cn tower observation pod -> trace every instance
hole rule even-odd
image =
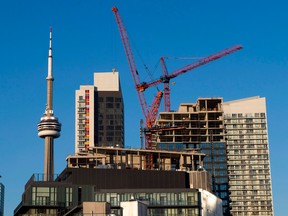
[[[48,136],[50,137],[57,138],[60,136],[61,127],[61,123],[58,122],[58,118],[53,116],[45,116],[41,118],[39,123],[38,124],[38,136],[42,138],[44,138]]]

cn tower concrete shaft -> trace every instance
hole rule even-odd
[[[54,115],[53,110],[53,82],[54,80],[52,72],[52,29],[50,29],[50,40],[48,58],[48,75],[46,79],[47,81],[47,103],[44,115],[41,119],[38,125],[38,136],[45,139],[44,162],[44,176],[43,181],[54,181],[54,139],[60,137],[61,125],[58,120]]]
[[[53,80],[51,79],[47,79],[47,112],[48,110],[50,111],[46,114],[49,116],[51,116],[51,113],[53,117],[53,101],[52,103],[53,99]]]
[[[49,136],[46,136],[45,138],[45,142],[44,159],[44,181],[53,181],[54,179],[54,138]]]

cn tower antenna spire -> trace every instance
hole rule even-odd
[[[54,117],[53,106],[53,82],[54,80],[52,70],[53,61],[52,60],[52,28],[50,28],[49,50],[48,53],[48,74],[46,78],[47,82],[47,103],[44,115],[40,120],[40,122],[38,125],[38,136],[45,139],[44,162],[44,181],[54,181],[54,139],[60,136],[61,127],[61,123],[58,122],[58,118]]]
[[[47,79],[53,79],[53,75],[52,72],[53,68],[52,53],[52,27],[50,27],[50,35],[49,44],[48,59],[48,74]]]

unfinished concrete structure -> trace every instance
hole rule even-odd
[[[182,103],[177,111],[171,112],[161,112],[156,122],[156,127],[154,136],[155,140],[154,148],[159,150],[160,149],[179,151],[184,151],[188,149],[196,149],[206,154],[204,161],[204,168],[209,172],[212,177],[212,191],[223,200],[224,215],[229,215],[229,205],[228,182],[227,164],[226,145],[224,136],[225,132],[223,113],[223,98],[199,98],[196,103]]]
[[[123,169],[131,169],[146,170],[146,162],[145,158],[147,154],[152,154],[153,160],[153,170],[163,170],[172,171],[170,170],[193,171],[197,170],[203,166],[203,161],[205,154],[198,152],[194,150],[182,152],[178,151],[154,150],[139,149],[121,148],[93,147],[90,147],[87,152],[81,152],[76,155],[66,157],[68,168],[100,168]]]

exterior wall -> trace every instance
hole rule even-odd
[[[1,182],[0,185],[0,216],[4,216],[4,202],[5,188],[3,184]]]
[[[80,152],[85,151],[90,147],[99,146],[115,146],[124,147],[124,108],[118,72],[106,72],[104,73],[94,73],[94,85],[82,85],[79,90],[76,90],[75,105],[75,152],[76,154]]]
[[[207,171],[188,171],[189,175],[189,178],[190,188],[201,189],[205,190],[209,192],[212,192],[211,187],[212,189],[211,175],[209,175]]]
[[[147,216],[147,204],[143,203],[145,202],[138,201],[134,200],[136,201],[121,202],[120,204],[122,216]]]
[[[225,118],[228,159],[228,164],[229,178],[231,205],[231,213],[234,215],[273,215],[272,194],[272,190],[269,153],[267,122],[266,107],[265,98],[255,97],[228,102],[223,103]]]
[[[222,200],[211,193],[207,191],[203,190],[200,189],[201,197],[201,201],[202,211],[201,216],[223,216],[222,201]]]
[[[103,216],[111,213],[110,206],[107,202],[83,202],[83,215],[101,215]]]
[[[80,86],[80,90],[76,90],[75,105],[76,105],[75,114],[75,153],[77,153],[81,151],[83,151],[89,147],[94,147],[95,139],[95,114],[94,109],[95,111],[95,100],[96,88],[93,86],[85,85],[87,86]]]
[[[99,92],[100,91],[119,91],[121,92],[119,73],[117,72],[95,72],[94,75],[94,86],[96,86]]]

